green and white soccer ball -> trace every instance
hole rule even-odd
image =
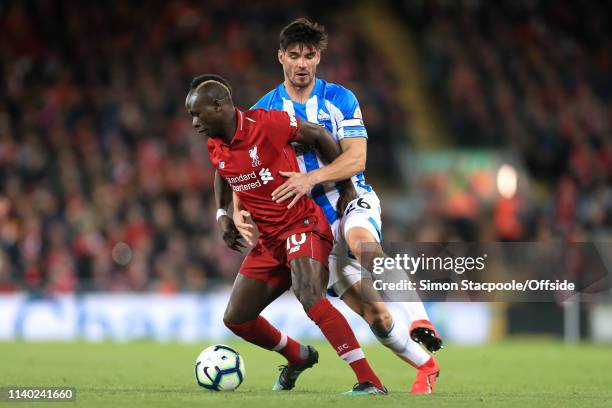
[[[195,366],[195,375],[198,385],[209,390],[218,391],[233,391],[238,388],[244,379],[245,371],[244,359],[236,351],[227,345],[213,345],[203,350],[197,358]]]

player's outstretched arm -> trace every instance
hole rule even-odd
[[[357,149],[351,149],[347,152],[342,151],[331,134],[321,126],[296,118],[299,124],[299,131],[295,141],[308,145],[314,146],[329,165],[308,173],[280,172],[282,176],[288,177],[287,181],[272,193],[272,199],[279,203],[289,198],[294,197],[288,207],[292,207],[298,201],[300,197],[306,194],[317,184],[325,182],[347,181],[354,175],[365,168],[365,157],[362,164],[357,154]],[[350,197],[356,194],[352,185],[349,181],[344,186]]]
[[[314,178],[315,184],[345,180],[350,178],[356,174],[365,170],[367,147],[365,138],[343,139],[340,142],[340,148],[334,138],[324,127],[308,122],[297,119],[301,129],[297,140],[304,144],[315,146],[326,161],[331,164],[324,167],[308,173]]]

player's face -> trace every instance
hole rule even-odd
[[[186,108],[192,119],[192,124],[197,133],[207,137],[219,134],[221,119],[221,114],[218,109],[215,109],[215,105],[213,100],[209,96],[198,93],[190,92],[187,96],[185,104]]]
[[[294,44],[289,46],[286,50],[279,50],[278,55],[279,60],[283,66],[284,76],[294,87],[301,88],[309,86],[312,82],[316,73],[316,68],[320,60],[320,51],[313,47],[302,44]]]

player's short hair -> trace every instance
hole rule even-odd
[[[232,95],[232,90],[231,86],[227,80],[220,75],[212,74],[204,74],[196,77],[191,81],[191,85],[190,87],[191,91],[195,91],[202,86],[206,85],[207,83],[216,84],[218,88],[216,97],[223,97],[229,95],[230,99]]]
[[[290,46],[294,44],[302,44],[313,47],[318,50],[322,51],[326,49],[328,42],[328,35],[324,26],[316,22],[312,22],[305,18],[298,18],[290,23],[281,30],[280,35],[280,49],[285,50]]]

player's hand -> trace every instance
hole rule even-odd
[[[258,236],[258,232],[257,228],[248,211],[244,210],[240,210],[238,211],[234,211],[233,217],[233,221],[238,231],[242,236],[246,242],[249,246],[254,246],[257,240]]]
[[[273,191],[272,195],[272,199],[278,203],[280,203],[288,199],[293,197],[287,208],[290,208],[294,206],[302,196],[306,195],[314,186],[314,182],[308,173],[301,173],[280,171],[279,174],[284,177],[288,178],[283,184]]]
[[[221,228],[222,238],[229,248],[233,250],[241,253],[243,248],[247,247],[240,240],[242,237],[239,231],[236,227],[233,220],[228,215],[224,215],[219,218],[218,223],[220,230]]]
[[[341,189],[337,203],[337,209],[338,213],[342,216],[347,207],[349,203],[358,197],[357,193],[352,182],[350,180],[346,180],[340,183]]]

